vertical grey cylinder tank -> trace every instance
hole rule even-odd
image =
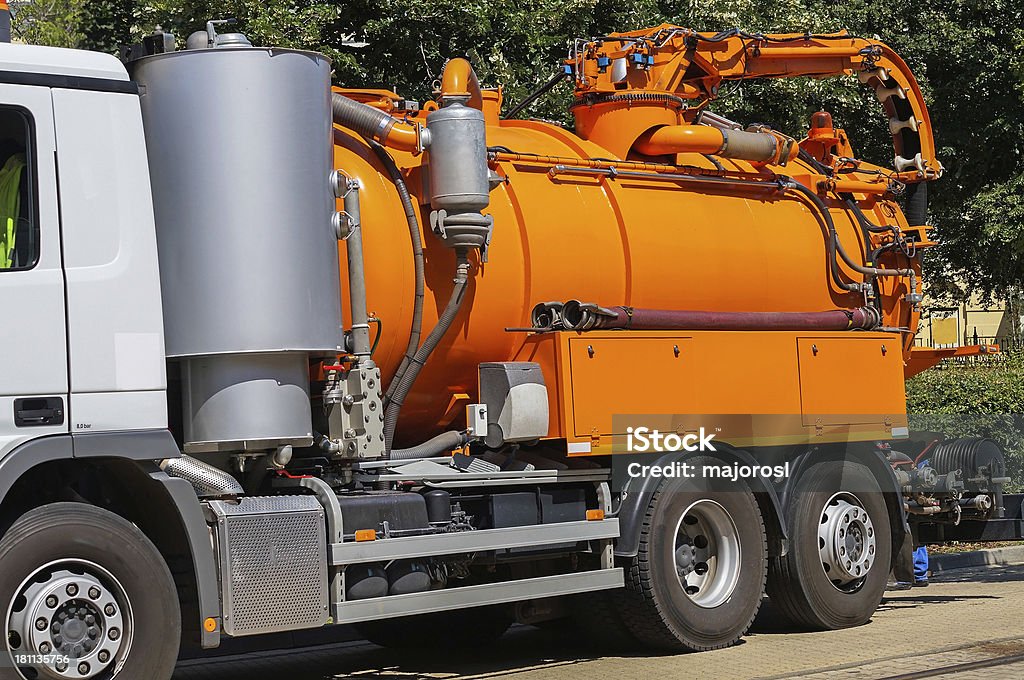
[[[309,445],[312,436],[307,365],[310,354],[337,354],[342,343],[337,242],[331,220],[336,205],[329,181],[332,159],[329,61],[320,54],[288,50],[231,46],[154,55],[135,62],[133,77],[139,83],[150,165],[159,252],[167,355],[182,360],[185,448],[191,452],[262,450],[286,444]]]

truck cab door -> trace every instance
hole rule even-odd
[[[55,166],[55,139],[51,90],[46,87],[0,83],[0,315],[0,458],[25,441],[48,435],[68,432],[68,358],[66,334],[65,284],[62,260]]]

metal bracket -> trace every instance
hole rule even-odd
[[[324,509],[327,528],[328,546],[343,542],[343,531],[342,512],[337,496],[332,487],[319,478],[310,476],[304,477],[276,476],[272,481],[273,486],[281,488],[293,488],[298,487],[311,490]],[[344,567],[333,565],[329,559],[328,564],[329,594],[329,601],[332,613],[338,604],[344,602],[345,596],[345,584]]]

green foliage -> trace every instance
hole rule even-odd
[[[18,4],[12,13],[12,32],[15,38],[27,43],[65,47],[79,47],[84,39],[82,27],[85,14],[85,0],[31,0],[27,2]]]
[[[972,436],[992,438],[1003,446],[1007,456],[1008,475],[1013,479],[1009,491],[1024,490],[1024,355],[1017,354],[995,364],[970,364],[943,366],[929,369],[907,382],[907,407],[912,430],[941,432],[950,437]]]

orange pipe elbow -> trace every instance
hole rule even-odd
[[[477,109],[482,109],[483,103],[482,93],[478,79],[472,66],[468,60],[461,58],[455,58],[448,61],[443,72],[439,99],[442,105],[456,101]]]
[[[633,149],[642,154],[653,156],[683,153],[717,154],[722,148],[726,140],[721,130],[713,127],[697,125],[662,126],[644,133],[636,142]]]
[[[757,132],[737,130],[723,130],[715,127],[700,125],[670,125],[648,131],[638,139],[633,148],[640,153],[653,156],[683,153],[693,153],[710,154],[762,163],[773,162],[784,164],[794,158],[799,151],[798,147],[787,138],[767,132]]]
[[[396,120],[394,125],[383,135],[383,139],[381,143],[386,147],[411,153],[415,153],[421,150],[420,141],[420,132],[416,125]]]
[[[331,98],[332,116],[334,124],[349,129],[367,139],[372,139],[390,148],[415,153],[423,149],[420,129],[418,125],[394,118],[387,112],[351,99],[339,93],[334,93]]]

